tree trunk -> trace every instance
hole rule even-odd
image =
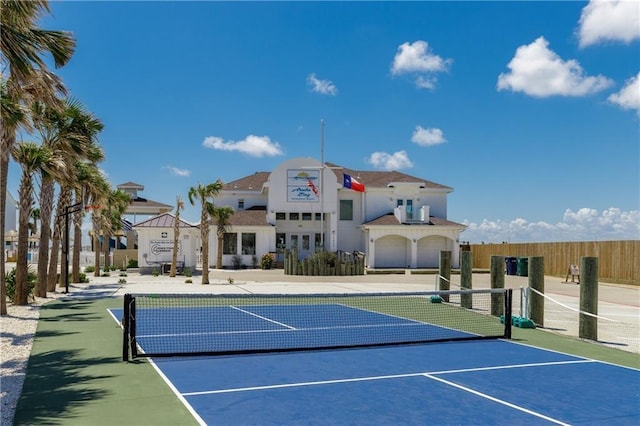
[[[217,248],[217,266],[218,270],[223,268],[222,262],[223,250],[223,245],[224,241],[223,236],[225,234],[218,234],[217,243],[218,247]]]
[[[20,203],[18,233],[18,248],[16,264],[16,279],[15,304],[23,306],[28,304],[29,289],[28,286],[28,261],[27,263],[29,228],[28,230],[29,217],[32,207],[32,193],[33,189],[30,181],[30,177],[23,174],[21,179],[19,191]]]
[[[73,220],[74,226],[73,252],[72,259],[72,269],[73,273],[72,278],[72,282],[76,283],[80,282],[80,255],[82,244],[82,231],[81,227],[84,216],[84,211],[81,206],[74,214]],[[76,193],[75,202],[77,203],[82,201],[81,194]]]
[[[105,231],[104,240],[101,244],[102,244],[103,253],[104,257],[104,270],[106,274],[109,270],[110,266],[110,256],[109,258],[110,250],[110,242],[111,236],[107,233]]]
[[[51,235],[51,219],[53,207],[54,183],[52,179],[43,177],[40,198],[40,205],[41,235],[39,245],[37,271],[37,276],[36,293],[38,297],[46,297],[48,288],[48,281],[49,251]]]
[[[208,238],[209,234],[208,229],[204,228],[202,232],[202,284],[209,284],[209,245]],[[206,227],[207,221],[204,221]],[[201,220],[201,227],[202,225],[203,222]]]
[[[15,130],[4,123],[2,130],[0,142],[0,232],[0,241],[2,245],[0,252],[0,315],[7,315],[6,292],[6,275],[5,264],[6,260],[4,247],[5,241],[6,211],[6,207],[8,179],[8,172],[11,149],[15,142]]]

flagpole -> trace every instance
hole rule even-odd
[[[322,251],[326,251],[325,246],[325,240],[324,231],[325,233],[324,224],[324,126],[325,124],[324,119],[321,119],[321,165],[320,172],[321,170],[320,183],[320,197],[321,219],[321,247]]]

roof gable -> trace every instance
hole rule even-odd
[[[176,218],[172,213],[166,212],[133,225],[133,228],[172,228],[175,226],[175,222]],[[179,228],[197,228],[198,226],[189,223],[183,220],[184,219],[179,219]]]

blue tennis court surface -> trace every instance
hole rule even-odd
[[[370,348],[208,357],[176,357],[152,359],[152,363],[200,424],[248,425],[317,424],[586,424],[640,425],[640,371],[530,347],[503,340],[468,341]],[[349,328],[353,339],[365,339],[381,327],[396,327],[400,330],[415,327],[430,327],[422,323],[366,311],[353,312],[345,324],[341,310],[353,308],[329,304],[318,309],[327,309],[320,323],[296,311],[307,306],[289,307],[285,309],[266,305],[216,308],[227,324],[229,315],[238,317],[238,323],[220,326],[208,316],[207,324],[202,324],[196,309],[190,319],[180,315],[189,325],[189,339],[197,341],[199,335],[213,333],[220,339],[256,339],[274,333],[294,333],[304,330],[303,339],[312,339],[315,333],[328,333],[337,328]],[[184,332],[186,324],[167,324],[166,314],[158,319],[157,336]],[[156,315],[153,311],[138,310],[137,315]],[[145,339],[153,340],[153,335],[138,340],[144,350]],[[120,318],[122,310],[112,310],[113,317]]]

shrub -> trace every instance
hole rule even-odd
[[[192,273],[191,268],[184,268],[183,270],[183,274],[187,277],[192,277]]]
[[[186,278],[185,283],[192,283],[193,282],[192,279],[187,279]]]
[[[126,284],[127,280],[126,282],[126,279],[122,278],[118,280],[118,283],[121,284]]]
[[[129,258],[127,267],[130,268],[137,268],[138,266],[138,261],[135,259],[130,259]]]
[[[126,272],[122,272],[118,275],[121,277],[126,277],[127,275],[127,273]]]
[[[227,279],[228,283],[229,284],[234,284],[234,279],[231,277],[230,277]]]
[[[16,292],[16,268],[14,268],[9,272],[5,275],[6,290],[6,294],[9,299],[13,302],[15,302]],[[36,283],[36,279],[37,277],[30,267],[27,270],[27,274],[28,296],[31,297]]]
[[[86,274],[87,273],[79,273],[79,282],[82,283],[88,283],[90,282],[89,279]]]
[[[88,273],[95,272],[95,266],[91,265],[84,267],[84,272]]]
[[[154,277],[158,277],[159,275],[159,271],[156,269],[155,268],[152,272],[152,274]]]
[[[275,261],[274,257],[272,253],[265,253],[261,258],[261,265],[262,269],[271,269]]]
[[[233,268],[236,269],[240,269],[240,268],[242,265],[242,257],[238,255],[234,255],[232,259]]]

